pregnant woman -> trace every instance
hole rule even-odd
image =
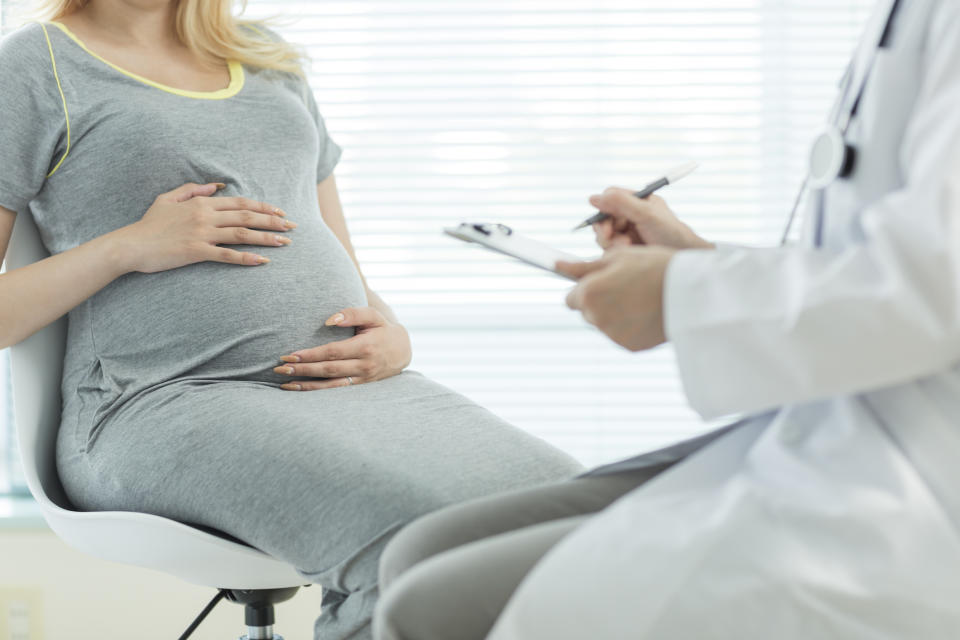
[[[138,510],[221,530],[283,560],[326,591],[315,634],[324,640],[370,637],[369,619],[377,594],[377,561],[384,544],[401,526],[423,513],[470,498],[560,480],[581,470],[573,460],[437,383],[405,368],[411,357],[408,337],[387,306],[368,288],[356,264],[332,173],[341,151],[328,136],[293,49],[264,26],[250,27],[232,17],[229,0],[51,0],[35,3],[43,19],[19,28],[0,43],[0,256],[5,253],[15,215],[33,215],[52,257],[0,276],[0,348],[15,343],[69,311],[68,343],[62,383],[63,410],[58,445],[58,470],[70,498],[80,510]]]

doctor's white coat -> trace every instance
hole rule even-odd
[[[878,53],[847,139],[858,148],[854,174],[824,192],[822,245],[815,248],[810,224],[800,245],[783,248],[680,252],[669,266],[665,289],[666,324],[690,403],[706,419],[735,413],[753,415],[599,514],[552,549],[520,587],[489,637],[493,640],[747,639],[806,640],[960,639],[960,136],[960,0],[902,0],[893,26],[891,46]],[[875,50],[862,44],[853,64],[867,65]],[[887,17],[881,7],[873,20]]]

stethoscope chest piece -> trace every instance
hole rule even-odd
[[[809,162],[808,186],[813,189],[824,189],[837,179],[847,177],[852,173],[856,157],[855,149],[845,141],[842,132],[835,126],[828,126],[821,134],[817,136],[811,148]]]
[[[857,149],[846,142],[844,136],[857,111],[879,49],[889,47],[893,22],[901,0],[881,0],[886,6],[886,20],[876,20],[871,22],[867,33],[861,42],[871,47],[873,54],[867,62],[860,61],[857,53],[841,79],[839,93],[830,113],[829,123],[815,139],[810,151],[807,176],[795,200],[781,239],[781,245],[788,243],[793,222],[808,190],[821,191],[838,179],[849,177],[853,173],[857,159]],[[823,206],[822,199],[813,214],[822,220]],[[816,244],[820,243],[818,230]],[[877,18],[883,17],[884,13],[878,13]]]

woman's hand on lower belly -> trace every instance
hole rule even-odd
[[[298,380],[280,385],[283,389],[295,391],[317,390],[375,381],[391,377],[401,372],[411,362],[412,352],[408,333],[402,325],[388,321],[381,312],[372,307],[345,309],[328,318],[325,324],[343,327],[357,327],[356,335],[348,339],[334,342],[313,348],[304,349],[279,357],[286,364],[273,368],[274,372],[285,375],[318,378],[322,380]]]

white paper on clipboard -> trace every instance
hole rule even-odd
[[[566,278],[574,279],[555,270],[554,265],[559,260],[574,262],[584,261],[581,257],[555,249],[541,242],[519,235],[504,225],[493,223],[462,223],[459,227],[444,227],[444,233],[466,242],[475,243],[492,250],[520,260],[526,263],[549,271]]]

